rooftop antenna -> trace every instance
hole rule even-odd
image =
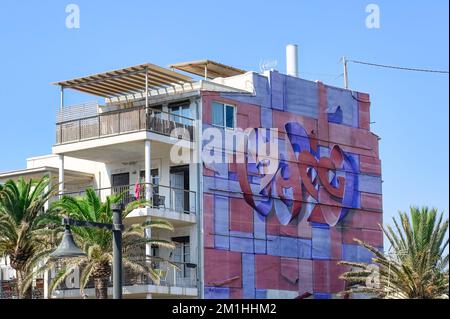
[[[261,74],[262,73],[265,73],[263,72],[273,70],[277,67],[278,61],[276,60],[265,60],[261,59],[259,65]]]

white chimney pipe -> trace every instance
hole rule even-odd
[[[295,44],[288,44],[286,47],[286,74],[291,76],[298,77],[298,46]]]

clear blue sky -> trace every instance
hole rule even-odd
[[[298,43],[300,47],[300,72],[302,77],[313,80],[317,79],[332,85],[342,86],[342,78],[336,78],[343,70],[338,62],[341,56],[387,64],[449,70],[448,1],[373,0],[369,1],[349,0],[274,1],[270,3],[259,1],[99,1],[73,0],[81,9],[81,29],[66,29],[66,7],[71,1],[35,1],[1,0],[0,5],[0,147],[1,151],[0,171],[23,168],[27,157],[49,154],[55,138],[55,114],[59,101],[58,89],[50,85],[51,82],[145,62],[150,62],[164,66],[188,60],[208,58],[246,69],[259,70],[260,60],[278,60],[278,70],[285,72],[284,52],[286,43]],[[383,162],[384,202],[386,221],[399,210],[407,210],[411,204],[435,206],[441,210],[449,211],[449,75],[442,75],[385,70],[350,64],[350,84],[352,89],[368,92],[372,95],[372,111],[373,131],[381,137],[381,157]],[[369,29],[365,27],[366,7],[370,3],[377,3],[381,11],[381,29]]]

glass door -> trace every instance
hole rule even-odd
[[[188,164],[183,166],[176,166],[170,168],[170,176],[171,198],[171,208],[178,212],[189,213],[190,209],[189,203],[190,201],[189,190],[190,186],[189,175],[189,168]]]
[[[170,174],[170,180],[172,196],[172,207],[175,211],[180,212],[184,212],[184,173],[182,172],[175,172]]]
[[[191,269],[187,267],[187,263],[190,263],[190,240],[189,235],[185,237],[180,237],[172,238],[172,240],[175,244],[175,248],[173,252],[173,262],[177,264],[180,270],[176,272],[175,280],[178,286],[186,286],[189,282],[189,278],[191,278],[190,270]]]

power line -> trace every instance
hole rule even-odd
[[[396,66],[379,64],[366,62],[354,60],[347,60],[347,62],[350,62],[358,64],[367,65],[377,67],[393,69],[408,71],[421,72],[434,73],[445,74],[449,74],[449,71],[441,70],[426,69],[416,68],[412,68]]]

